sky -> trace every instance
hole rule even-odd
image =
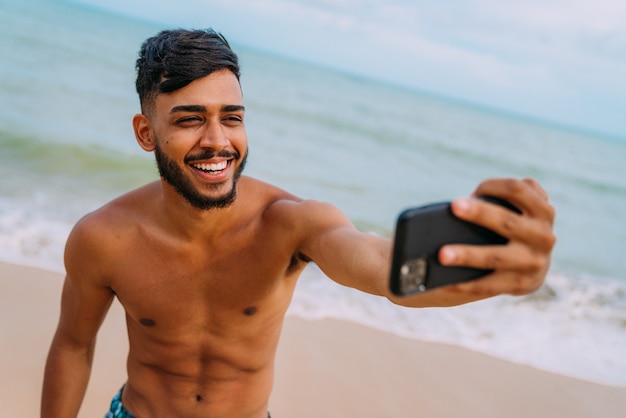
[[[189,0],[182,2],[155,0],[73,0],[130,16],[162,23],[164,27],[211,27],[221,32],[234,44],[266,51],[279,55],[475,104],[626,139],[626,1],[622,0],[400,0]]]

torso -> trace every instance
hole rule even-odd
[[[294,201],[294,197],[256,181],[254,200],[237,202],[244,208],[235,212],[236,222],[218,237],[208,235],[186,239],[174,235],[160,223],[158,212],[148,203],[157,201],[159,186],[154,184],[124,197],[113,205],[116,221],[107,233],[111,240],[106,275],[110,287],[126,310],[130,349],[128,360],[128,381],[124,391],[123,404],[138,417],[265,417],[273,379],[273,362],[284,316],[292,296],[297,278],[307,263],[294,252],[296,245],[288,225],[280,214],[281,200]],[[254,180],[241,178],[242,188]]]

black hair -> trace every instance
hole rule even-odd
[[[136,86],[140,101],[142,112],[145,113],[159,93],[170,93],[186,86],[195,80],[201,78],[219,70],[228,69],[240,80],[240,70],[237,56],[233,51],[224,36],[211,29],[201,30],[164,30],[157,35],[148,39],[142,44],[136,64],[137,75]]]

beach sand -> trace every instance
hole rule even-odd
[[[409,340],[343,321],[331,320],[310,321],[288,316],[277,355],[275,387],[269,404],[274,418],[348,418],[461,417],[492,418],[539,417],[622,417],[626,408],[626,389],[599,385],[544,372],[457,347]],[[0,402],[2,416],[27,418],[39,416],[39,401],[45,357],[58,319],[62,274],[0,262],[0,303],[2,347]],[[91,379],[80,417],[102,417],[113,395],[124,381],[127,344],[122,308],[115,302],[100,332]]]

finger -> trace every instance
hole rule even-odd
[[[512,238],[512,234],[515,230],[520,228],[524,220],[521,215],[501,206],[477,199],[457,199],[451,203],[451,209],[454,215],[461,219],[475,224],[480,225],[508,238]]]
[[[489,270],[513,270],[521,272],[534,272],[544,269],[545,261],[542,257],[528,251],[527,246],[511,244],[507,245],[478,246],[472,245],[456,244],[454,245],[447,245],[441,248],[438,255],[440,263],[445,266],[459,266],[470,267]]]
[[[541,249],[550,249],[554,244],[554,237],[552,233],[552,221],[548,221],[542,220],[538,221],[529,216],[521,215],[501,206],[477,199],[459,199],[452,202],[452,210],[455,216],[466,221],[480,225],[493,231],[510,240],[522,240],[535,246]]]
[[[477,196],[482,195],[488,195],[497,197],[507,201],[519,208],[522,212],[534,217],[547,220],[552,224],[554,217],[554,209],[548,201],[546,192],[535,180],[529,179],[520,180],[516,179],[490,179],[480,184],[473,194]]]
[[[536,191],[540,197],[546,201],[549,201],[549,197],[547,191],[534,179],[530,178],[526,178],[522,180],[522,181],[529,185],[532,189]]]

